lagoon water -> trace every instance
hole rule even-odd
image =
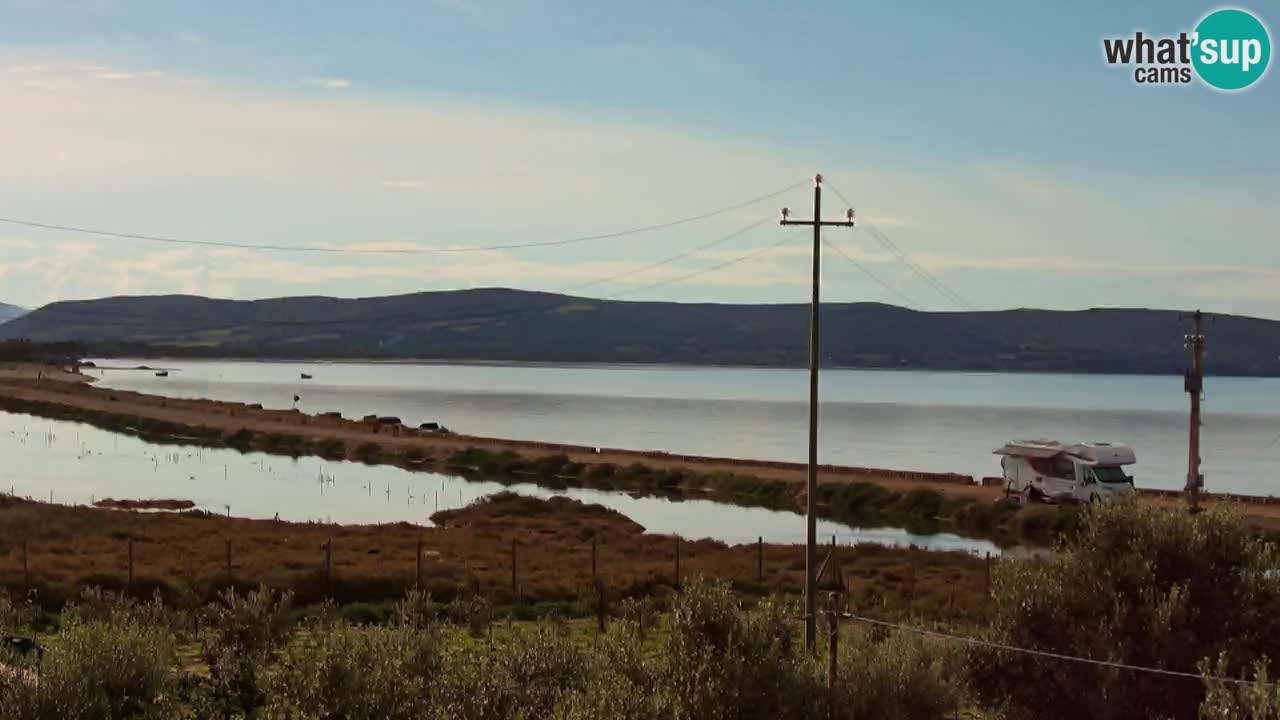
[[[807,375],[803,370],[648,366],[579,366],[111,360],[98,363],[111,366],[161,365],[171,370],[168,378],[137,370],[92,370],[103,385],[166,395],[258,402],[268,407],[288,408],[295,393],[304,412],[338,410],[351,417],[372,413],[402,417],[408,424],[434,420],[462,433],[600,446],[749,458],[802,461],[806,458]],[[899,469],[956,472],[978,476],[999,474],[999,463],[991,450],[1015,436],[1131,443],[1140,459],[1133,471],[1140,487],[1181,488],[1186,474],[1187,399],[1180,377],[899,371],[825,370],[822,375],[820,456],[823,462]],[[1280,493],[1280,379],[1209,377],[1204,387],[1203,468],[1208,489],[1265,495]]]
[[[157,444],[85,425],[19,414],[0,413],[1,492],[59,503],[85,505],[109,497],[120,499],[176,498],[194,501],[200,509],[246,517],[359,524],[406,521],[427,526],[434,511],[458,507],[506,489],[532,496],[564,495],[617,510],[654,533],[676,534],[689,539],[709,538],[732,544],[754,543],[758,536],[771,543],[803,543],[804,521],[802,515],[695,500],[679,501],[581,489],[553,491],[530,484],[509,486],[399,468],[303,457],[298,459],[232,450]],[[820,537],[825,541],[834,534],[841,544],[864,542],[893,545],[916,545],[932,549],[999,553],[992,543],[945,534],[915,535],[895,528],[856,528],[820,521]]]

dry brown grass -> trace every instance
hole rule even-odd
[[[515,542],[520,602],[553,602],[577,599],[591,583],[591,546],[595,537],[599,576],[611,597],[663,593],[674,585],[676,538],[645,533],[634,522],[612,511],[567,500],[505,499],[439,515],[443,527],[426,528],[403,523],[371,526],[344,526],[242,519],[189,513],[138,512],[52,505],[0,497],[0,586],[20,592],[24,589],[23,544],[26,540],[29,580],[44,604],[55,605],[89,584],[123,590],[127,584],[129,543],[133,540],[134,594],[207,599],[228,583],[293,589],[302,603],[321,600],[329,591],[325,573],[325,543],[332,539],[332,596],[339,602],[387,600],[398,596],[415,583],[415,553],[422,542],[422,586],[438,599],[446,600],[480,591],[502,603],[512,603],[511,554]],[[840,563],[854,601],[901,609],[910,593],[917,609],[974,620],[984,613],[985,572],[983,560],[960,554],[860,546],[840,549]],[[680,542],[681,574],[725,578],[747,592],[793,591],[801,586],[804,566],[802,546],[765,545],[763,582],[757,582],[757,546],[727,546],[715,541]],[[225,566],[227,541],[233,553],[230,579]]]

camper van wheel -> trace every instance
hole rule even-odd
[[[1091,494],[1089,502],[1091,506],[1098,506],[1102,504],[1102,498],[1097,494]]]
[[[1034,501],[1033,487],[1027,484],[1020,493],[1020,500],[1023,505],[1029,505]]]

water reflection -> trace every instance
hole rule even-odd
[[[187,499],[205,510],[245,517],[361,524],[405,521],[429,526],[434,511],[464,506],[477,499],[506,489],[539,498],[560,495],[600,504],[627,515],[651,532],[677,534],[690,539],[709,538],[732,544],[755,542],[758,536],[771,543],[803,543],[804,519],[798,514],[722,504],[706,500],[672,500],[585,489],[555,491],[530,484],[505,485],[382,465],[374,466],[309,457],[295,458],[189,446],[158,445],[86,425],[0,412],[0,451],[8,460],[0,486],[18,495],[71,504],[88,504],[107,497],[119,499]],[[831,522],[819,522],[819,534],[825,540],[834,535],[839,543],[864,542],[999,554],[993,543],[947,534],[920,535],[893,528],[854,528]]]
[[[149,372],[94,370],[104,386],[175,396],[259,402],[268,407],[289,408],[296,393],[305,412],[337,410],[352,418],[371,413],[398,416],[414,422],[437,421],[461,433],[631,449],[802,462],[807,458],[805,371],[782,369],[594,366],[581,367],[339,363],[314,364],[240,361],[116,360],[107,365],[163,365],[174,371],[163,379]],[[838,370],[825,370],[822,386],[820,460],[829,463],[986,476],[1000,474],[999,464],[990,451],[1012,437],[1125,441],[1138,451],[1138,486],[1177,489],[1184,484],[1186,456],[1186,397],[1178,377]],[[1207,384],[1202,452],[1210,487],[1223,491],[1265,495],[1278,494],[1273,472],[1280,450],[1279,378],[1214,378]]]

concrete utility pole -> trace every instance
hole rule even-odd
[[[1190,411],[1187,480],[1185,490],[1187,502],[1191,513],[1199,512],[1199,492],[1203,485],[1203,476],[1200,472],[1200,459],[1201,398],[1203,383],[1202,358],[1205,346],[1205,337],[1202,332],[1202,314],[1198,309],[1193,315],[1193,332],[1184,336],[1184,343],[1191,355],[1191,366],[1185,375],[1184,388],[1190,397]]]
[[[811,220],[791,220],[789,208],[782,209],[782,225],[813,226],[812,277],[812,293],[810,323],[808,465],[806,491],[806,521],[807,525],[805,603],[805,647],[812,650],[816,643],[816,517],[815,512],[817,483],[818,393],[820,282],[821,231],[824,226],[850,227],[854,225],[854,212],[849,208],[844,221],[823,221],[821,214],[822,175],[818,174],[815,179],[813,216]]]

